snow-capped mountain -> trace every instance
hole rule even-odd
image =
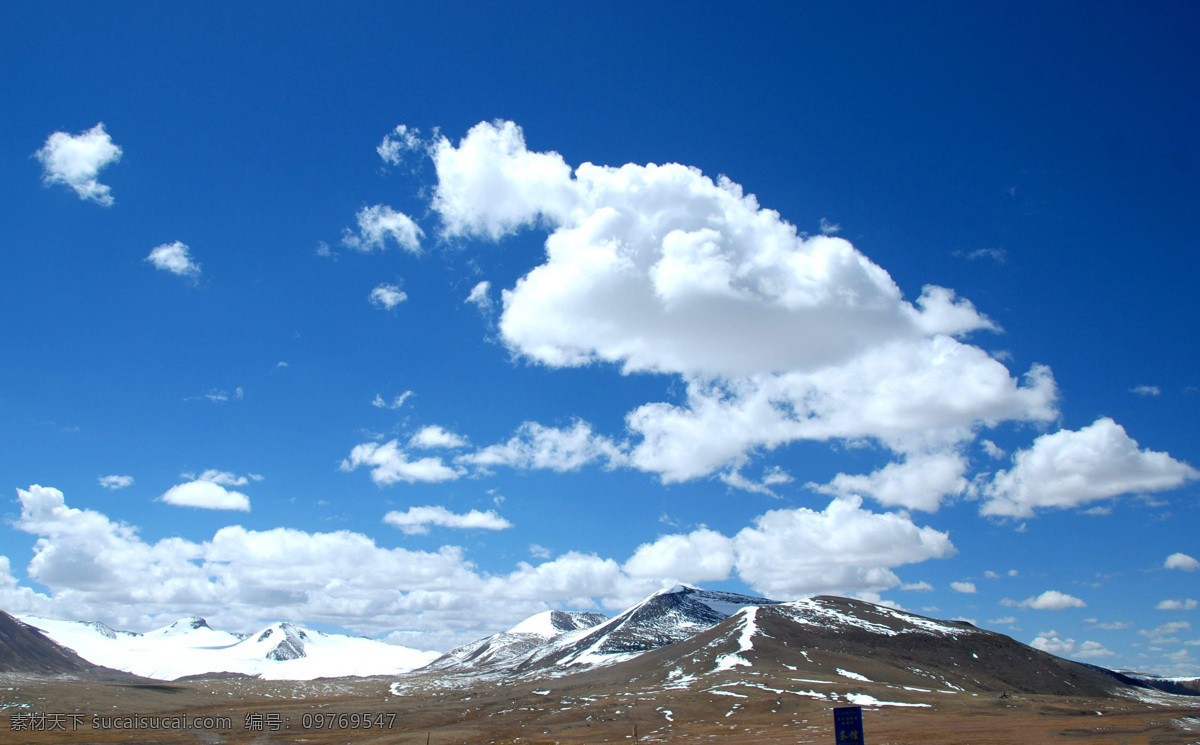
[[[621,614],[585,633],[580,634],[529,660],[529,666],[540,668],[551,666],[566,668],[605,665],[633,658],[647,651],[682,641],[708,629],[747,606],[773,605],[777,602],[768,599],[723,592],[709,591],[681,585],[657,592]]]
[[[536,614],[506,631],[461,646],[450,651],[426,667],[425,671],[466,672],[477,672],[505,670],[518,664],[537,651],[551,645],[556,639],[594,627],[609,620],[607,616],[597,613],[561,611],[554,610]]]
[[[665,686],[677,681],[747,678],[764,685],[773,677],[783,689],[801,681],[813,690],[798,694],[833,701],[870,698],[854,687],[889,688],[902,704],[909,699],[925,701],[930,693],[999,693],[1005,691],[1032,694],[1103,696],[1130,689],[1108,671],[1058,658],[998,633],[980,629],[965,622],[937,620],[866,602],[838,597],[823,596],[791,602],[744,608],[717,625],[681,643],[650,652],[630,663],[630,674],[661,678]]]
[[[274,624],[253,635],[248,636],[212,629],[203,618],[189,617],[146,633],[117,631],[97,622],[70,622],[27,616],[21,618],[22,622],[41,631],[56,643],[73,651],[90,663],[150,678],[170,680],[182,677],[215,673],[238,673],[276,680],[308,680],[323,677],[390,675],[403,673],[426,664],[438,656],[437,652],[425,652],[368,639],[321,632],[284,622]]]
[[[489,675],[538,675],[548,672],[555,675],[621,662],[653,649],[683,640],[711,627],[747,605],[771,604],[776,601],[730,593],[709,591],[681,585],[657,592],[612,619],[593,613],[569,613],[553,611],[536,615],[507,631],[455,649],[428,666],[423,671]]]

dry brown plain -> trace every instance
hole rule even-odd
[[[536,684],[498,684],[453,687],[443,680],[412,678],[396,689],[391,678],[290,682],[226,679],[165,683],[121,683],[9,674],[0,677],[0,743],[245,743],[382,744],[521,743],[531,745],[636,742],[649,743],[817,743],[835,745],[831,709],[842,704],[774,690],[744,675],[695,683],[689,690],[577,675]],[[918,693],[867,683],[838,687],[842,693],[864,693],[882,701],[933,703],[930,708],[863,707],[865,742],[871,745],[1188,745],[1200,742],[1200,699],[1160,696],[1157,704],[1125,698],[1079,698],[958,693]],[[228,724],[214,729],[151,729],[146,721],[132,729],[96,728],[109,717],[172,716],[228,718]],[[36,714],[59,714],[63,717],[38,720]],[[18,728],[24,722],[34,729],[13,729],[14,715]]]

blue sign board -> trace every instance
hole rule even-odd
[[[861,707],[841,707],[833,709],[834,717],[836,745],[865,745],[862,722]]]

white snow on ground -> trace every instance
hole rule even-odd
[[[426,664],[439,656],[437,652],[425,652],[365,638],[323,633],[284,623],[277,623],[245,639],[230,633],[209,628],[200,618],[188,618],[144,634],[114,631],[101,625],[24,616],[21,621],[40,630],[57,643],[72,650],[91,663],[154,679],[171,680],[184,676],[224,672],[256,675],[268,680],[310,680],[323,677],[386,675],[406,672]],[[268,658],[272,652],[277,659]]]
[[[840,675],[847,678],[864,682],[872,682],[870,679],[860,674],[842,669],[837,667],[836,672]]]
[[[506,633],[518,634],[527,633],[536,634],[547,638],[559,635],[562,631],[554,627],[552,621],[553,611],[547,611],[531,616],[510,629]]]
[[[740,654],[753,649],[752,637],[757,633],[756,614],[760,606],[747,606],[738,610],[736,615],[740,616],[741,630],[738,638],[739,646],[739,651],[723,655],[719,658],[713,672],[732,669],[737,666],[753,666]]]
[[[901,707],[930,708],[931,704],[921,703],[913,703],[891,702],[881,701],[869,695],[865,694],[852,693],[844,696],[849,702],[859,706],[871,706],[875,707],[890,706]]]

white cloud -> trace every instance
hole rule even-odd
[[[1197,600],[1193,599],[1175,600],[1177,599],[1168,599],[1160,602],[1156,605],[1156,609],[1161,610],[1170,610],[1174,611],[1183,610],[1195,610],[1200,604]]]
[[[664,482],[681,481],[726,471],[732,481],[752,451],[802,439],[875,438],[901,454],[936,451],[974,438],[977,428],[1008,420],[1054,420],[1057,390],[1048,368],[1034,366],[1022,384],[997,360],[953,337],[996,326],[948,289],[929,285],[914,302],[906,301],[889,275],[845,240],[825,235],[806,237],[727,178],[715,181],[684,165],[602,167],[584,163],[573,172],[559,154],[528,151],[521,129],[511,122],[477,124],[456,146],[441,137],[431,150],[439,178],[432,206],[441,216],[445,235],[495,239],[537,223],[549,229],[545,260],[502,293],[501,338],[514,353],[553,367],[612,362],[626,372],[649,371],[682,376],[688,388],[685,406],[651,402],[628,413],[627,426],[643,439],[631,452],[631,465],[660,475]]]
[[[478,283],[473,287],[466,299],[467,303],[474,304],[481,312],[486,313],[490,312],[493,307],[494,303],[490,296],[491,283],[485,280]]]
[[[827,485],[809,484],[809,487],[824,493],[843,496],[853,494],[869,496],[886,506],[896,506],[933,512],[938,511],[943,496],[959,496],[967,490],[968,482],[964,475],[969,464],[962,455],[952,452],[911,454],[902,462],[892,463],[868,475],[852,476],[840,473]]]
[[[167,271],[178,276],[195,277],[201,273],[201,266],[191,258],[188,246],[180,241],[174,241],[173,243],[160,245],[154,248],[144,260],[154,264],[156,269]]]
[[[956,581],[949,583],[952,589],[959,593],[972,594],[977,593],[977,589],[975,584],[971,582]]]
[[[446,236],[484,236],[495,240],[524,226],[535,223],[541,214],[554,222],[563,221],[575,207],[578,197],[570,181],[571,170],[557,153],[531,153],[526,149],[522,130],[510,121],[475,125],[456,148],[444,137],[437,140],[431,149],[439,180],[432,205],[442,217]]]
[[[605,437],[593,434],[590,424],[577,419],[569,429],[548,427],[535,422],[524,422],[507,442],[493,445],[456,458],[456,462],[487,468],[499,465],[525,469],[551,469],[559,472],[574,470],[595,461],[603,461],[609,467],[623,464],[625,456],[621,448]]]
[[[463,514],[456,514],[441,506],[409,507],[406,512],[390,511],[384,516],[383,521],[398,528],[407,535],[428,534],[430,525],[459,529],[503,530],[513,527],[511,523],[492,510],[485,512],[473,510]]]
[[[753,527],[744,528],[734,538],[737,572],[743,580],[768,597],[786,599],[824,592],[879,591],[900,585],[900,579],[890,570],[894,567],[952,555],[956,552],[948,534],[926,527],[919,527],[904,515],[873,513],[861,508],[861,498],[836,498],[821,512],[803,508],[770,511],[756,518]]]
[[[399,396],[395,397],[390,404],[380,396],[382,395],[376,394],[371,403],[374,407],[394,410],[402,407],[408,398],[415,394],[409,389]]]
[[[125,475],[110,475],[97,478],[99,485],[106,489],[115,490],[125,488],[134,484],[134,477]]]
[[[900,589],[906,591],[933,591],[934,587],[929,583],[925,581],[921,581],[916,583],[910,583],[901,585]]]
[[[531,544],[529,547],[530,554],[536,558],[549,559],[551,555],[550,549],[537,544]]]
[[[397,285],[386,283],[381,283],[372,290],[369,296],[370,303],[375,306],[389,311],[407,299],[407,294],[401,290]]]
[[[392,132],[385,135],[381,143],[376,149],[378,154],[385,163],[395,166],[400,165],[406,153],[422,151],[426,146],[419,136],[419,129],[400,124],[394,128]]]
[[[411,437],[409,442],[410,446],[426,449],[443,448],[451,449],[464,447],[469,444],[467,438],[448,431],[438,425],[429,425],[421,429]]]
[[[702,528],[685,535],[663,535],[653,542],[640,545],[632,556],[624,565],[624,571],[632,577],[668,578],[673,581],[688,583],[696,583],[708,581],[722,581],[727,579],[735,563],[734,541],[718,532]]]
[[[177,485],[172,487],[160,497],[161,501],[174,505],[208,509],[250,511],[250,499],[245,494],[227,489],[217,483],[202,481],[193,481]]]
[[[1179,569],[1185,571],[1193,571],[1200,570],[1200,561],[1187,554],[1181,553],[1174,553],[1167,557],[1163,567],[1170,569]]]
[[[1130,392],[1143,397],[1153,397],[1161,395],[1161,387],[1148,385],[1139,385],[1130,389]]]
[[[1007,598],[1001,601],[1002,605],[1013,607],[1020,607],[1044,610],[1062,610],[1070,608],[1079,608],[1086,607],[1086,603],[1078,598],[1055,590],[1048,590],[1037,596],[1018,602]]]
[[[508,574],[486,574],[469,562],[462,547],[444,546],[431,552],[381,548],[368,536],[348,531],[313,533],[292,529],[251,530],[238,525],[220,528],[205,542],[171,537],[147,544],[134,528],[98,512],[67,507],[61,491],[36,485],[18,492],[22,514],[13,527],[39,537],[26,573],[49,590],[45,596],[19,584],[4,557],[0,557],[0,605],[6,609],[79,620],[100,620],[114,627],[141,630],[163,625],[183,615],[202,614],[218,627],[252,632],[266,620],[286,619],[336,625],[364,634],[389,633],[393,642],[442,649],[476,639],[550,607],[621,609],[675,580],[667,576],[632,576],[614,559],[571,551],[537,565],[521,562]],[[827,588],[831,577],[835,585],[862,594],[880,573],[870,569],[943,554],[949,543],[945,535],[914,527],[893,515],[872,515],[851,504],[818,513],[800,510],[794,524],[807,524],[807,529],[789,533],[792,538],[816,537],[813,543],[787,541],[788,535],[774,535],[787,550],[780,556],[748,544],[734,550],[740,561],[766,575],[774,559],[785,563],[774,571],[779,578],[803,568],[795,583],[818,590]],[[689,552],[705,546],[726,547],[728,539],[701,528],[680,541],[657,539],[625,563],[633,568],[685,568]],[[410,509],[414,524],[443,525],[441,512],[428,521]],[[722,563],[706,557],[705,575],[719,575]],[[769,518],[747,531],[772,533]],[[492,519],[450,514],[453,519],[490,523]],[[548,558],[549,551],[531,546],[535,557]],[[831,531],[820,536],[819,524]]]
[[[239,476],[230,472],[226,472],[215,469],[208,469],[200,474],[198,477],[191,473],[187,473],[181,474],[181,477],[191,480],[205,481],[225,486],[245,486],[250,480],[259,481],[263,480],[263,477],[256,474],[249,474],[245,476]]]
[[[73,135],[58,131],[50,135],[43,146],[35,154],[43,166],[43,182],[48,185],[58,183],[65,184],[74,190],[81,199],[93,201],[104,206],[111,206],[114,202],[109,186],[98,183],[97,175],[104,167],[119,160],[122,154],[122,149],[114,144],[101,122],[89,130]]]
[[[779,497],[770,487],[776,485],[789,483],[795,480],[778,466],[766,470],[761,480],[756,482],[749,479],[736,470],[719,474],[719,479],[731,487],[745,491],[775,497]]]
[[[988,456],[994,459],[999,459],[1004,457],[1008,453],[990,440],[986,439],[981,439],[980,444]]]
[[[822,217],[819,224],[821,233],[825,235],[835,235],[841,231],[841,226],[828,220],[824,217]]]
[[[1042,651],[1059,656],[1068,656],[1081,659],[1114,656],[1114,653],[1106,648],[1100,643],[1092,641],[1086,641],[1078,646],[1073,638],[1064,640],[1057,637],[1038,636],[1031,642],[1031,646]]]
[[[420,242],[423,232],[410,217],[385,205],[374,205],[360,210],[356,215],[358,234],[346,229],[343,232],[342,244],[346,247],[365,252],[375,249],[383,250],[389,237],[403,249],[414,254],[420,254]]]
[[[1172,636],[1181,632],[1187,632],[1191,630],[1191,626],[1189,622],[1181,621],[1176,621],[1163,624],[1153,629],[1147,629],[1139,630],[1138,633],[1143,636],[1148,638],[1151,644],[1177,644],[1182,642],[1178,639]]]
[[[755,447],[773,448],[794,440],[862,439],[873,436],[899,452],[921,452],[949,446],[972,437],[975,422],[1019,418],[1046,418],[1054,415],[1055,386],[1047,368],[1036,368],[1026,378],[1027,386],[1019,387],[1008,375],[1007,370],[978,349],[943,336],[911,345],[893,346],[867,353],[852,363],[815,372],[757,376],[724,382],[688,380],[685,406],[657,403],[643,405],[626,415],[627,427],[643,437],[631,453],[632,463],[640,469],[657,473],[667,483],[701,477],[728,464],[739,465]]]
[[[452,468],[444,464],[440,457],[427,457],[411,462],[398,445],[398,441],[394,439],[382,445],[375,443],[364,443],[354,447],[348,459],[343,460],[340,467],[344,471],[352,471],[361,466],[370,467],[372,480],[380,486],[393,484],[400,481],[409,483],[424,482],[438,482],[455,480],[465,475],[465,470],[460,468]]]
[[[245,476],[238,476],[232,473],[210,469],[205,471],[198,478],[193,474],[187,473],[180,475],[190,481],[172,487],[160,497],[160,501],[178,506],[184,506],[208,509],[250,511],[250,499],[244,494],[224,487],[245,486],[250,480],[261,481],[263,477],[256,474]]]
[[[1013,454],[1013,469],[999,472],[984,490],[986,501],[981,510],[982,514],[1019,517],[1033,517],[1037,508],[1065,508],[1129,493],[1158,491],[1176,488],[1200,475],[1190,465],[1173,459],[1166,453],[1138,449],[1138,443],[1129,437],[1122,427],[1109,418],[1103,418],[1078,431],[1064,430],[1038,437],[1031,447]]]
[[[994,619],[989,619],[987,623],[1001,625],[1012,625],[1017,623],[1018,619],[1014,616],[1007,616]]]

